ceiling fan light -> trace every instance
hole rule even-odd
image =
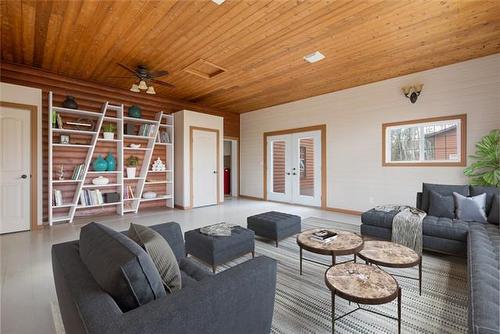
[[[149,86],[147,89],[146,93],[149,94],[153,95],[156,94],[156,93],[153,86]]]
[[[145,81],[143,80],[142,79],[139,83],[138,88],[142,90],[146,90],[148,88]]]
[[[139,86],[138,85],[134,83],[130,89],[130,91],[138,93],[139,92],[140,92]]]

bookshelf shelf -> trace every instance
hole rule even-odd
[[[116,207],[116,213],[120,215],[127,213],[137,213],[142,202],[165,200],[165,206],[173,208],[174,204],[173,195],[173,182],[167,172],[172,172],[174,164],[173,140],[174,136],[173,116],[157,112],[154,119],[143,119],[124,116],[124,106],[104,102],[100,112],[59,107],[53,105],[53,94],[49,91],[49,115],[57,114],[61,119],[61,128],[54,128],[50,116],[48,121],[49,161],[48,165],[49,205],[49,225],[58,222],[73,222],[76,210],[86,209],[111,208]],[[90,166],[96,155],[111,146],[117,161],[117,171],[89,171]],[[124,174],[125,169],[124,158],[136,151],[140,151],[141,166],[137,171],[137,178],[126,178]],[[82,158],[80,162],[76,159],[69,159],[68,164],[74,167],[78,179],[56,180],[59,164],[73,154]],[[64,128],[63,119],[92,118],[93,125],[92,130]],[[72,144],[54,143],[54,133],[57,141],[58,134],[66,134],[78,136],[88,135],[84,144]],[[100,135],[104,122],[113,122],[116,126],[116,137],[111,140],[105,139]],[[158,188],[163,188],[159,197],[150,200],[142,199],[144,187],[153,184]],[[107,192],[117,192],[121,201],[115,202],[86,205],[81,204],[82,200],[88,203],[102,202],[105,197],[99,198]],[[161,155],[169,170],[160,172],[151,171],[152,161],[156,159],[156,154]],[[95,177],[105,175],[112,179],[109,184],[103,185],[85,184],[84,180]],[[139,133],[149,135],[124,134],[124,127],[125,123],[147,130]],[[124,146],[127,139],[127,144],[136,140],[143,145],[137,149]],[[157,143],[160,133],[170,138],[171,143]],[[147,173],[156,173],[155,178],[149,182],[145,181]],[[65,193],[66,203],[61,204],[61,192]],[[54,205],[54,192],[56,192],[59,206]],[[129,188],[134,198],[126,198],[125,193],[129,194]],[[68,193],[72,193],[73,199],[66,199]],[[67,166],[63,163],[65,171]],[[66,186],[59,188],[53,187]],[[155,155],[153,159],[153,150]]]
[[[86,185],[83,185],[83,188],[100,188],[113,187],[117,187],[122,185],[120,184],[113,184],[99,185],[90,184]]]

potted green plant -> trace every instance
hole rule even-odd
[[[127,178],[135,178],[136,174],[136,169],[139,162],[139,158],[135,156],[131,155],[133,156],[129,156],[126,160],[126,164],[127,168],[126,167],[127,174]]]
[[[103,125],[103,135],[104,139],[109,140],[115,139],[114,138],[114,136],[116,128],[114,124],[110,123]]]
[[[477,160],[464,170],[465,175],[471,178],[470,181],[471,185],[479,185],[500,187],[500,129],[495,129],[481,139],[476,145],[476,154],[470,157],[470,158]]]

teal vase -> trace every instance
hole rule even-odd
[[[104,160],[100,154],[93,162],[92,166],[94,171],[100,171],[98,172],[105,171],[106,171],[108,167],[108,163],[105,159]]]
[[[116,169],[116,160],[110,152],[107,156],[106,158],[107,166],[107,171],[115,171]]]
[[[141,108],[138,106],[134,105],[128,108],[128,116],[131,117],[137,118],[141,118],[142,114],[141,112]]]

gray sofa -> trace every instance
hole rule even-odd
[[[467,255],[469,294],[469,333],[478,334],[500,334],[500,233],[499,226],[489,223],[465,222],[452,218],[428,216],[423,220],[423,245],[424,249],[456,255]],[[448,197],[455,191],[466,196],[470,195],[474,196],[484,192],[488,193],[486,209],[487,215],[491,209],[494,196],[499,194],[499,188],[489,187],[477,187],[465,185],[446,185],[424,184],[422,192],[417,194],[417,207],[427,212],[429,208],[429,193],[432,190]],[[391,240],[392,220],[397,212],[382,212],[371,209],[362,215],[361,234],[387,240]]]
[[[216,275],[210,273],[185,256],[184,242],[180,226],[174,222],[151,226],[166,239],[174,252],[180,266],[183,286],[181,290],[152,301],[129,311],[123,313],[113,298],[100,287],[80,258],[79,251],[79,240],[53,245],[52,250],[52,261],[56,290],[63,322],[67,333],[93,333],[97,334],[112,333],[189,333],[193,334],[200,333],[251,333],[255,334],[270,333],[274,306],[276,279],[276,261],[263,256],[245,262]]]

